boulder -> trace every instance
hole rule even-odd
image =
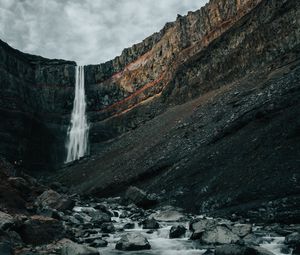
[[[252,225],[250,224],[235,224],[231,229],[233,233],[239,236],[240,237],[244,237],[252,232]]]
[[[130,232],[132,233],[127,233],[123,235],[119,241],[117,242],[116,247],[117,250],[129,251],[146,250],[151,249],[151,247],[147,239],[142,235],[138,233],[136,233]]]
[[[3,255],[13,255],[13,252],[11,240],[8,234],[0,230],[0,254]]]
[[[216,248],[215,253],[215,255],[244,255],[246,250],[246,247],[244,246],[233,244],[224,244],[226,245],[222,245]]]
[[[158,221],[169,222],[173,222],[180,221],[184,216],[180,211],[180,210],[173,207],[168,206],[157,212],[151,215],[154,219]]]
[[[232,244],[226,244],[216,248],[215,253],[215,255],[274,255],[273,253],[261,247],[257,246],[250,246],[248,247],[240,245]]]
[[[169,237],[172,238],[179,238],[183,236],[183,234],[184,236],[186,232],[186,228],[182,225],[178,225],[176,226],[172,226],[170,230]]]
[[[124,200],[126,204],[132,203],[139,207],[144,208],[148,208],[154,206],[156,203],[157,205],[158,200],[157,196],[153,194],[148,194],[142,190],[136,187],[130,186],[127,190],[124,197]]]
[[[5,230],[14,224],[14,220],[12,216],[8,214],[1,211],[0,212],[0,230]]]
[[[106,247],[108,244],[108,242],[104,240],[100,239],[97,239],[93,241],[90,245],[93,247],[97,248]]]
[[[96,210],[96,211],[88,213],[91,218],[91,221],[95,223],[96,224],[100,224],[108,222],[111,222],[111,216],[108,214],[104,212]]]
[[[202,242],[208,244],[226,244],[237,243],[240,239],[237,235],[231,232],[231,230],[224,226],[215,226],[217,227],[207,230],[202,234],[201,239]]]
[[[103,223],[101,226],[101,231],[104,233],[113,233],[115,232],[115,228],[113,224],[114,223],[108,222],[110,223]]]
[[[255,245],[257,246],[263,243],[263,239],[261,237],[257,236],[254,234],[249,234],[243,238],[244,243],[248,245]]]
[[[159,228],[159,224],[155,219],[151,218],[149,219],[145,219],[147,220],[142,221],[143,229],[157,229]]]
[[[300,233],[296,232],[293,233],[285,237],[285,239],[284,243],[292,247],[297,246],[297,245],[300,246]]]
[[[67,196],[66,195],[62,195],[53,190],[46,190],[38,197],[37,198],[35,203],[38,208],[42,208],[49,207],[49,208],[58,210],[63,211],[67,210],[72,209],[74,205],[74,201]]]
[[[84,245],[80,245],[73,242],[68,242],[62,247],[61,251],[61,255],[100,255],[99,251],[96,249],[95,248]]]
[[[214,228],[217,226],[217,221],[214,219],[198,219],[191,222],[190,223],[190,229],[193,233],[192,232],[191,239],[193,240],[200,239],[204,231]]]
[[[133,222],[131,223],[127,223],[122,227],[125,229],[134,229],[135,228],[135,224]]]
[[[23,225],[22,225],[18,231],[24,242],[28,244],[38,245],[41,244],[45,244],[53,242],[53,241],[61,239],[64,236],[65,230],[63,226],[62,222],[52,218],[41,216],[39,216],[35,215],[26,220]]]

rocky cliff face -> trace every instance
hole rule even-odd
[[[215,39],[197,49],[186,47],[172,63],[172,71],[166,70],[167,78],[159,78],[159,81],[142,88],[142,92],[133,91],[133,95],[99,111],[107,119],[94,126],[93,137],[106,132],[105,128],[132,129],[127,133],[115,139],[104,142],[97,146],[97,152],[91,159],[63,170],[57,178],[83,192],[103,196],[122,193],[128,185],[137,185],[149,191],[158,193],[163,201],[203,213],[227,214],[238,213],[256,220],[293,222],[299,219],[299,137],[299,114],[300,78],[299,74],[300,20],[300,3],[296,1],[267,0],[260,3],[251,11],[242,17]],[[126,110],[121,107],[127,104]],[[81,183],[84,175],[85,182]],[[147,89],[152,92],[147,94]]]
[[[173,79],[177,67],[181,65],[198,52],[205,48],[210,43],[231,27],[234,23],[255,7],[261,0],[234,1],[236,0],[224,1],[212,1],[204,7],[195,12],[189,12],[187,16],[178,16],[176,21],[172,23],[168,23],[160,32],[149,37],[139,44],[135,45],[131,48],[125,49],[121,56],[101,65],[86,66],[86,76],[88,104],[90,115],[90,119],[93,124],[91,134],[91,140],[97,142],[109,139],[123,132],[136,127],[149,118],[144,114],[131,118],[123,117],[124,114],[141,105],[150,101],[157,100],[168,83]]]
[[[13,49],[0,40],[0,84],[1,88],[0,105],[0,134],[1,138],[0,149],[0,153],[16,164],[25,166],[31,169],[44,170],[63,160],[65,135],[69,120],[68,116],[72,108],[72,98],[74,95],[74,67],[75,63],[61,60],[51,60],[25,54]]]

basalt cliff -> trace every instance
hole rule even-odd
[[[253,219],[293,221],[299,218],[300,186],[299,182],[300,148],[300,2],[291,0],[212,0],[199,10],[177,18],[175,22],[166,24],[163,29],[130,48],[124,50],[120,56],[103,64],[85,66],[85,85],[87,105],[87,114],[90,125],[90,155],[78,162],[64,166],[66,133],[69,124],[74,96],[75,62],[48,59],[19,52],[0,41],[0,154],[18,167],[25,168],[28,172],[41,175],[50,172],[50,178],[56,179],[84,195],[94,195],[101,197],[120,194],[131,184],[157,194],[163,203],[170,203],[189,210],[203,213],[210,212],[220,215],[238,213]]]

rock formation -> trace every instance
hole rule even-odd
[[[91,125],[90,132],[91,157],[60,169],[54,178],[82,193],[103,196],[119,194],[132,184],[146,190],[146,194],[157,193],[163,203],[171,203],[198,213],[213,213],[219,215],[239,214],[256,220],[290,222],[299,221],[299,131],[300,73],[299,56],[300,30],[300,2],[290,0],[211,0],[206,6],[195,12],[189,12],[187,16],[178,16],[175,22],[169,23],[159,32],[123,52],[120,56],[105,64],[85,66],[85,80],[88,118]],[[65,155],[65,142],[74,96],[74,82],[75,62],[59,60],[51,60],[22,53],[0,41],[0,84],[1,88],[0,105],[0,153],[17,166],[24,167],[29,171],[36,170],[40,172],[61,168]]]

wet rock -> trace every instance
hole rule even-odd
[[[154,219],[158,221],[171,222],[175,222],[181,220],[184,216],[179,210],[173,207],[167,207],[151,215]]]
[[[48,207],[54,209],[64,211],[70,209],[72,209],[74,205],[74,201],[68,197],[64,195],[62,195],[53,190],[47,190],[39,196],[36,200],[35,204],[40,208]]]
[[[143,229],[157,229],[159,228],[159,224],[155,219],[151,218],[149,219],[147,219],[143,221],[142,222]]]
[[[218,226],[209,230],[204,231],[201,237],[201,241],[204,243],[211,244],[226,244],[237,243],[240,239],[237,235],[231,232],[231,230],[226,227],[222,226]]]
[[[97,248],[106,247],[108,244],[108,242],[104,240],[100,239],[97,239],[93,241],[90,245],[91,246]]]
[[[191,238],[193,240],[200,239],[200,236],[201,238],[203,232],[212,228],[216,227],[217,223],[218,222],[214,219],[199,219],[192,221],[190,224],[190,230],[193,232]]]
[[[113,224],[111,223],[103,223],[101,226],[101,231],[104,233],[113,233],[115,232],[115,228]]]
[[[254,234],[249,234],[243,238],[243,242],[244,240],[245,244],[250,245],[254,245],[258,246],[259,244],[263,243],[263,239],[261,237],[257,236]]]
[[[226,244],[221,246],[220,246],[216,248],[215,253],[215,255],[241,255],[245,254],[246,248],[246,247],[238,245],[232,244]]]
[[[153,194],[148,194],[142,190],[136,187],[130,186],[127,190],[124,197],[124,201],[127,203],[133,203],[139,207],[144,208],[148,208],[157,204],[158,200],[158,198]]]
[[[91,217],[91,221],[95,223],[96,224],[100,224],[108,222],[111,222],[111,216],[108,214],[100,211],[97,211],[89,213],[90,217]]]
[[[116,247],[117,250],[129,251],[146,250],[150,249],[151,247],[148,241],[145,237],[138,233],[126,233],[126,234],[122,236],[120,240],[117,242]]]
[[[135,225],[134,223],[127,223],[122,227],[125,229],[134,229]]]
[[[22,238],[22,239],[25,243],[37,245],[42,244],[46,244],[51,242],[57,240],[61,239],[64,236],[65,230],[63,226],[62,222],[59,221],[55,219],[42,216],[36,216],[38,215],[30,217],[28,220],[27,219],[24,223],[20,228],[18,232]]]
[[[244,237],[250,233],[251,233],[252,229],[252,225],[250,224],[235,224],[231,229],[233,233],[239,236],[240,237]]]
[[[4,230],[8,228],[14,224],[14,220],[12,216],[6,213],[0,211],[0,230]]]
[[[12,243],[11,242],[10,237],[7,235],[8,234],[0,230],[0,254],[3,255],[13,255]]]
[[[178,225],[176,226],[172,226],[170,230],[169,237],[172,238],[179,238],[183,236],[183,234],[184,236],[186,232],[186,228],[182,225]]]
[[[8,182],[14,187],[21,192],[21,193],[26,194],[30,191],[30,186],[29,182],[24,179],[25,178],[19,177],[10,177],[9,179],[8,177]]]
[[[293,248],[293,255],[296,254],[300,254],[300,233],[296,232],[294,233],[293,233],[287,236],[286,237],[284,242],[290,247]]]
[[[61,251],[61,255],[100,255],[100,254],[97,249],[83,245],[77,244],[72,242],[68,242],[62,247]]]
[[[216,248],[215,254],[218,255],[274,255],[273,253],[261,247],[257,246],[253,246],[249,247],[240,245],[232,244],[226,244]]]

